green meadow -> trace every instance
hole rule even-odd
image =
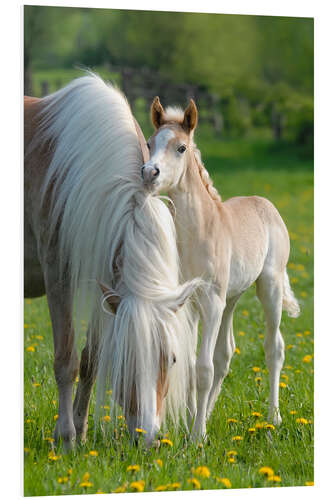
[[[265,330],[263,311],[252,287],[241,297],[234,316],[234,331],[237,348],[215,408],[208,424],[208,437],[204,443],[192,443],[182,428],[177,430],[167,424],[163,430],[165,440],[159,448],[145,449],[140,441],[137,447],[131,445],[124,419],[110,420],[107,406],[103,410],[94,440],[94,399],[90,410],[88,438],[86,443],[67,455],[53,443],[52,436],[57,414],[57,391],[53,373],[53,350],[52,333],[46,297],[24,301],[24,488],[25,496],[143,491],[300,486],[313,483],[313,373],[314,369],[313,292],[313,161],[302,156],[302,151],[285,143],[272,143],[269,139],[217,140],[200,129],[196,137],[204,162],[223,199],[238,195],[260,195],[268,198],[276,205],[287,225],[291,241],[291,251],[288,270],[292,286],[301,306],[301,315],[295,320],[283,313],[281,328],[286,348],[286,357],[280,383],[280,406],[283,423],[277,428],[267,426],[269,383],[263,348]]]

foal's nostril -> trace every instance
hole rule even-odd
[[[160,171],[158,167],[155,167],[153,172],[153,176],[156,177],[160,174]]]

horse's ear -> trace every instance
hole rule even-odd
[[[151,119],[155,129],[157,129],[162,125],[165,123],[165,113],[162,105],[161,104],[158,96],[156,96],[153,101],[152,105],[151,106]]]
[[[197,289],[203,286],[203,282],[200,278],[196,278],[191,281],[187,282],[183,285],[181,287],[181,291],[178,296],[170,306],[170,309],[175,313],[182,307],[191,296],[195,293]]]
[[[121,296],[116,295],[102,283],[99,283],[101,289],[104,297],[109,305],[111,310],[113,314],[116,314],[118,306],[119,306],[121,300]]]
[[[196,128],[198,120],[198,113],[196,105],[193,99],[190,99],[190,102],[186,109],[184,113],[184,117],[182,125],[183,129],[188,133],[189,133]]]

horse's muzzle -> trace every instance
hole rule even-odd
[[[155,182],[158,177],[160,173],[160,171],[157,165],[153,165],[145,164],[141,169],[141,173],[143,181],[145,185],[149,185]]]

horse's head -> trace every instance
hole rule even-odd
[[[186,162],[193,136],[194,130],[197,124],[198,116],[196,105],[192,99],[184,112],[177,108],[168,108],[165,112],[158,97],[155,97],[151,107],[151,116],[152,122],[156,130],[147,143],[150,153],[150,159],[142,166],[142,178],[147,188],[154,192],[167,191],[178,185],[185,171],[187,162]]]
[[[200,284],[200,280],[194,280],[179,287],[177,294],[162,303],[152,303],[131,298],[121,298],[103,286],[104,298],[114,314],[113,336],[105,354],[108,359],[103,361],[102,354],[102,364],[111,360],[111,375],[112,397],[123,409],[129,431],[134,440],[143,435],[147,445],[150,446],[160,428],[167,405],[171,413],[177,413],[180,407],[186,407],[186,392],[189,374],[188,369],[189,351],[193,349],[191,342],[191,332],[186,331],[186,322],[182,322],[182,314],[186,314],[182,306]],[[165,404],[168,394],[168,405]]]

